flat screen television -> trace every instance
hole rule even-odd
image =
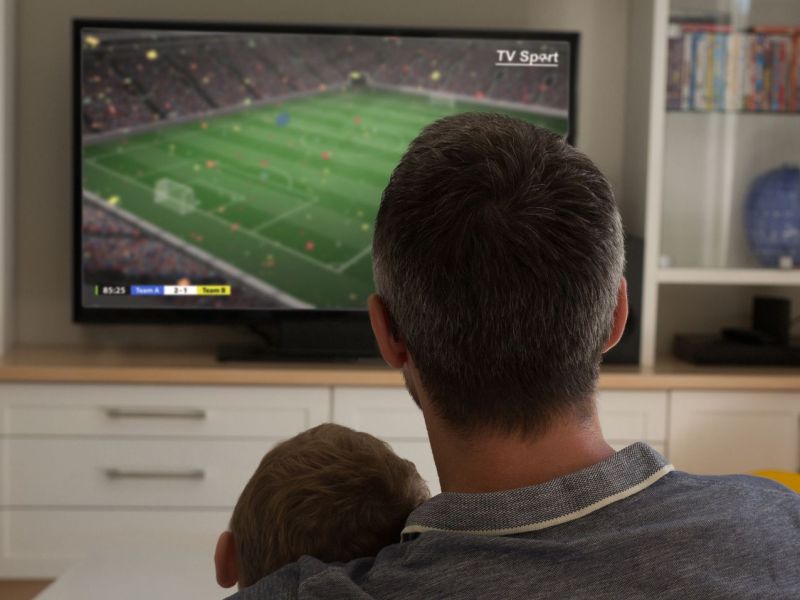
[[[373,351],[364,302],[372,290],[371,232],[384,185],[408,144],[424,126],[445,115],[466,111],[489,111],[510,114],[554,130],[574,144],[578,34],[528,31],[486,31],[98,20],[73,22],[74,178],[74,317],[79,322],[229,323],[271,329],[274,341],[292,354],[359,355]]]

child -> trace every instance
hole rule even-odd
[[[397,456],[386,443],[368,434],[333,424],[323,424],[299,434],[279,444],[266,454],[240,496],[233,513],[229,530],[220,535],[215,554],[217,581],[222,587],[247,587],[273,571],[307,554],[326,562],[345,562],[359,557],[376,555],[383,546],[398,542],[407,516],[429,497],[429,490],[412,463]]]

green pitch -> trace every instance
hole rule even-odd
[[[371,271],[371,234],[382,191],[408,144],[425,125],[445,115],[472,110],[497,110],[485,106],[462,103],[435,103],[425,97],[373,90],[322,93],[274,105],[254,107],[233,114],[174,126],[84,147],[83,188],[303,302],[321,308],[362,308],[373,287]],[[567,120],[523,113],[512,114],[564,134]],[[164,202],[165,190],[173,190],[176,199]],[[192,202],[184,199],[186,187],[191,188]]]

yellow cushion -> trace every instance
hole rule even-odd
[[[768,470],[762,470],[752,473],[754,475],[771,479],[780,483],[796,492],[800,493],[800,473],[795,473],[786,471]]]

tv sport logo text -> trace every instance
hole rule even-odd
[[[505,50],[497,49],[497,61],[494,66],[512,67],[559,67],[559,52],[533,52],[526,50]]]

